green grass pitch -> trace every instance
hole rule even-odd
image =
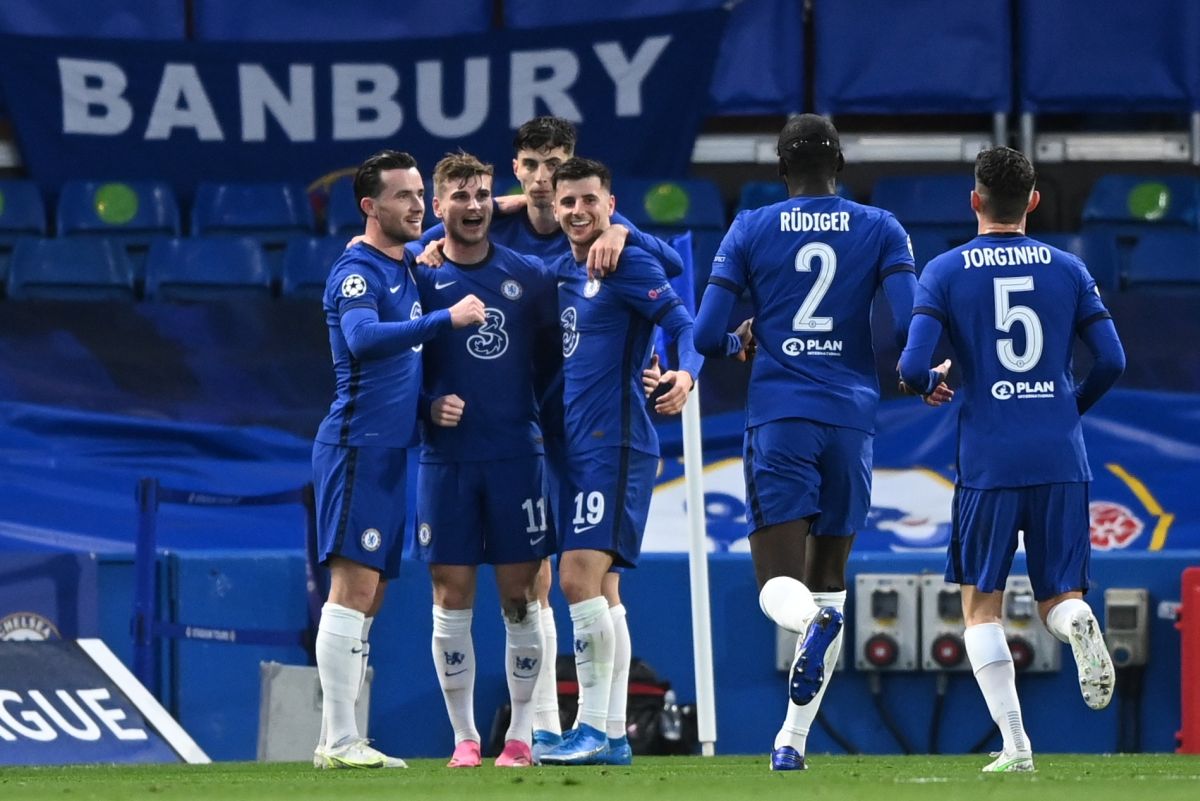
[[[701,801],[711,799],[903,801],[1159,801],[1200,799],[1200,757],[1172,755],[1037,755],[1037,774],[985,775],[978,773],[987,756],[812,756],[810,770],[802,773],[770,773],[765,757],[637,757],[633,767],[494,769],[488,759],[482,769],[447,770],[443,760],[411,760],[409,770],[317,771],[307,764],[222,763],[200,766],[0,767],[0,799],[7,801],[96,801],[246,799],[250,801],[305,801],[323,799],[352,801],[430,799],[445,801],[504,799],[572,801]]]

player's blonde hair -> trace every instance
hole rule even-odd
[[[494,176],[494,165],[484,163],[473,155],[460,150],[455,153],[448,153],[436,164],[433,176],[435,193],[441,198],[444,193],[444,187],[448,187],[452,184],[462,188],[471,178],[485,175]]]

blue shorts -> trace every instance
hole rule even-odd
[[[319,558],[324,564],[334,555],[379,570],[383,579],[396,579],[399,574],[406,515],[406,495],[407,449],[367,446],[344,446],[315,442],[312,457],[315,487]]]
[[[546,435],[543,440],[545,455],[545,492],[551,507],[551,520],[561,521],[572,500],[567,472],[567,456],[565,439],[560,436]]]
[[[658,468],[658,457],[623,447],[605,447],[571,455],[568,465],[569,503],[564,507],[559,523],[561,550],[596,550],[612,553],[615,567],[636,567]]]
[[[1004,589],[1017,546],[1018,530],[1023,531],[1028,573],[1035,597],[1039,602],[1069,591],[1087,591],[1089,587],[1090,545],[1089,486],[1086,482],[984,490],[956,486],[953,505],[953,528],[947,556],[946,581],[975,586],[984,593]]]
[[[554,552],[556,547],[551,511],[544,490],[544,458],[537,454],[509,459],[471,462],[421,463],[417,483],[417,523],[413,554],[426,563],[451,565],[510,564],[538,561]]]
[[[810,533],[819,536],[846,536],[855,534],[864,526],[870,506],[873,436],[865,431],[791,417],[746,429],[744,441],[744,468],[750,534],[763,527],[814,517]]]

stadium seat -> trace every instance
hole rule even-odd
[[[1101,290],[1114,290],[1119,288],[1119,256],[1115,237],[1100,231],[1084,231],[1073,233],[1032,233],[1032,237],[1049,245],[1071,253],[1081,258]]]
[[[363,232],[364,222],[355,197],[352,177],[347,176],[336,181],[330,186],[325,213],[327,233],[331,236],[337,235],[348,238]]]
[[[195,237],[157,240],[150,248],[146,265],[145,297],[149,300],[213,300],[247,295],[269,297],[271,290],[271,273],[261,247],[253,239],[241,237]]]
[[[312,208],[305,193],[298,187],[285,183],[220,183],[202,182],[197,187],[191,215],[191,233],[194,237],[227,234],[253,238],[266,245],[285,245],[288,237],[297,233],[310,234],[314,229]]]
[[[446,36],[486,32],[491,29],[492,3],[488,0],[458,0],[450,4],[439,0],[407,0],[382,7],[377,0],[341,0],[337,3],[315,2],[300,3],[295,0],[207,0],[194,5],[196,39],[202,41],[346,41],[385,40],[429,36]]]
[[[724,209],[720,194],[715,184],[706,180],[652,180],[618,177],[613,180],[613,193],[617,200],[617,211],[643,230],[670,235],[690,229],[723,229],[725,225]]]
[[[148,2],[144,0],[88,0],[86,13],[80,13],[79,0],[5,0],[0,6],[0,32],[30,36],[172,40],[185,40],[185,2]]]
[[[922,176],[892,176],[878,179],[873,188],[870,204],[891,211],[911,235],[936,235],[944,238],[946,245],[943,250],[971,239],[977,232],[977,221],[970,205],[970,194],[974,187],[974,178],[970,175],[926,175]]]
[[[1127,271],[1122,276],[1122,285],[1128,288],[1136,288],[1149,285],[1181,285],[1200,287],[1200,231],[1154,231],[1143,236],[1132,249]]]
[[[98,239],[28,239],[21,240],[13,251],[7,282],[9,297],[15,300],[40,299],[80,300],[135,300],[134,271],[122,249],[113,243]]]
[[[1146,232],[1166,228],[1200,230],[1200,181],[1184,175],[1104,175],[1097,180],[1087,198],[1082,215],[1084,229],[1104,228],[1122,235],[1138,236]]]
[[[347,239],[342,236],[324,237],[295,237],[289,242],[284,254],[282,278],[282,296],[295,297],[318,300],[322,298],[330,268],[346,248]]]
[[[13,244],[18,237],[29,236],[44,236],[47,230],[45,210],[41,194],[36,184],[31,181],[19,180],[0,180],[0,245]]]
[[[21,238],[33,236],[40,237],[46,233],[46,217],[41,195],[36,184],[30,181],[18,180],[0,180],[0,289],[4,288],[7,277],[8,263],[14,246]]]
[[[166,183],[154,181],[77,181],[64,183],[57,204],[57,231],[59,236],[84,235],[99,235],[122,238],[127,236],[147,240],[152,236],[178,236],[180,232],[180,215],[174,193]]]

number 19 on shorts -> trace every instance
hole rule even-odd
[[[600,523],[604,515],[605,500],[603,494],[597,490],[590,492],[580,492],[576,494],[574,499],[575,513],[572,523],[576,526],[587,524],[595,525]]]

